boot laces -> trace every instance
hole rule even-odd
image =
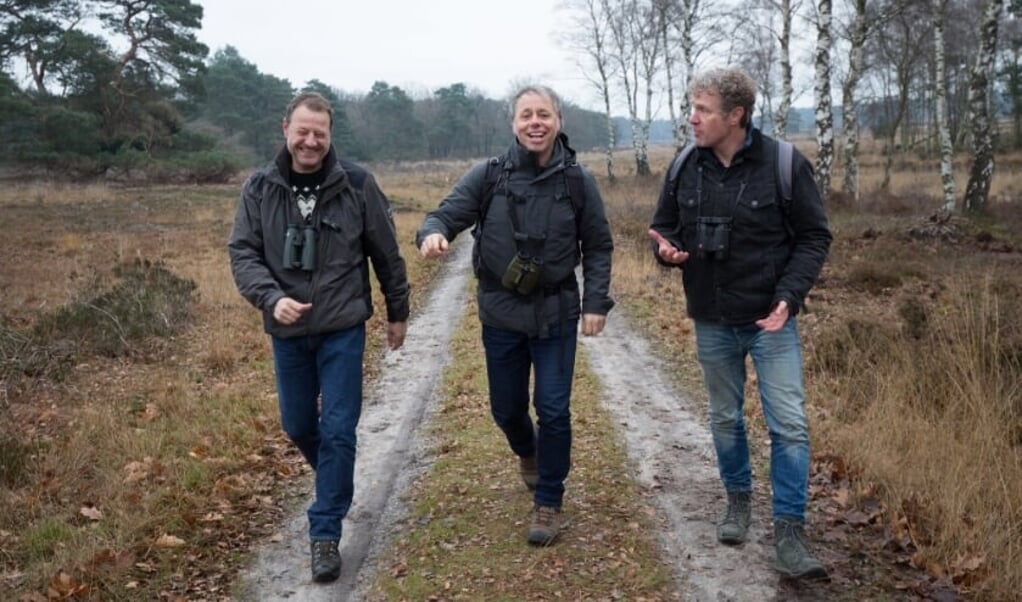
[[[552,526],[556,520],[557,512],[553,507],[537,506],[536,511],[536,520],[537,524],[546,527]]]
[[[808,552],[809,548],[804,538],[804,531],[802,526],[794,522],[783,521],[778,525],[780,526],[779,541],[788,541],[800,550]]]
[[[725,522],[736,522],[742,519],[747,512],[750,506],[750,502],[749,498],[742,496],[732,496],[729,500],[726,512]]]

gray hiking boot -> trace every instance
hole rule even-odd
[[[528,535],[528,542],[533,545],[540,546],[547,546],[552,544],[558,535],[563,525],[562,516],[560,508],[536,505],[534,509]]]
[[[746,492],[727,493],[728,503],[726,512],[717,525],[717,537],[719,542],[729,545],[738,545],[745,541],[750,522],[751,510],[751,492]]]
[[[827,577],[827,570],[815,557],[805,541],[803,522],[793,517],[779,517],[775,522],[776,570],[786,577],[797,579],[822,579]]]
[[[341,559],[338,548],[339,540],[312,540],[311,545],[311,564],[313,581],[323,583],[335,581],[339,577],[341,570]]]
[[[533,491],[537,488],[538,478],[537,458],[534,452],[531,456],[523,457],[519,457],[520,469],[521,478],[529,491]]]

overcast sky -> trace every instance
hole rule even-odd
[[[559,0],[343,0],[194,0],[205,9],[199,38],[213,52],[232,44],[243,58],[255,64],[261,72],[287,79],[295,88],[314,78],[347,92],[366,93],[378,79],[401,87],[415,97],[460,81],[492,98],[502,98],[510,92],[513,83],[528,80],[550,85],[567,100],[587,108],[598,108],[595,95],[569,52],[559,47],[553,33],[566,28],[566,15],[555,8]]]

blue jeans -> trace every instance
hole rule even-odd
[[[698,358],[702,367],[710,405],[710,422],[720,475],[727,492],[752,492],[752,480],[748,442],[743,413],[746,372],[745,357],[750,355],[758,378],[758,386],[771,444],[770,471],[773,501],[773,517],[786,516],[804,520],[807,497],[809,462],[809,445],[808,426],[804,408],[804,393],[801,346],[795,318],[791,317],[780,331],[769,334],[754,324],[726,326],[697,321],[695,325]]]
[[[350,507],[354,489],[354,466],[356,446],[356,429],[360,416],[362,401],[362,364],[366,333],[364,324],[352,328],[322,335],[285,338],[272,337],[273,351],[282,427],[315,471],[315,499],[308,511],[310,540],[335,540],[341,538],[342,522]]]
[[[538,482],[534,495],[534,504],[561,508],[565,481],[570,469],[572,432],[571,427],[570,400],[577,340],[577,319],[550,326],[550,338],[539,338],[483,325],[482,336],[485,352],[492,417],[505,435],[512,451],[520,457],[537,455]],[[531,370],[535,375],[533,397],[538,429],[534,428],[529,412],[529,383]]]

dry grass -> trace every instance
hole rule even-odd
[[[19,342],[40,317],[68,304],[90,281],[109,282],[114,265],[133,258],[160,259],[176,274],[198,284],[190,328],[170,341],[129,357],[80,357],[62,383],[25,375],[0,382],[0,539],[0,599],[43,596],[48,588],[68,599],[212,599],[226,591],[251,542],[275,529],[288,506],[288,488],[304,470],[300,459],[280,433],[267,343],[256,312],[238,297],[228,274],[225,249],[238,186],[135,188],[53,184],[15,185],[0,188],[0,228],[4,233],[0,278],[5,302],[0,319],[0,350],[24,351]],[[817,456],[847,459],[855,497],[881,496],[884,512],[875,519],[889,530],[891,546],[914,552],[914,562],[979,599],[1010,599],[1022,584],[1019,465],[1022,460],[1018,378],[1022,339],[1015,325],[1021,289],[1018,266],[1022,212],[1019,156],[999,158],[991,218],[957,225],[955,243],[904,236],[934,209],[935,169],[916,159],[901,162],[894,196],[870,195],[854,210],[839,202],[830,208],[837,241],[801,324],[806,336],[810,412]],[[528,507],[485,409],[470,317],[457,342],[465,348],[447,381],[453,395],[440,420],[471,418],[475,429],[449,439],[436,466],[434,500],[447,506],[415,508],[426,529],[400,543],[409,568],[402,578],[400,555],[376,592],[387,599],[455,598],[454,575],[466,574],[515,600],[528,596],[512,568],[536,572],[551,564],[565,597],[596,598],[606,581],[581,562],[595,558],[599,569],[626,586],[625,598],[665,598],[671,591],[647,538],[646,509],[628,482],[600,482],[626,463],[598,408],[590,376],[581,376],[577,390],[581,459],[570,490],[579,527],[567,533],[567,545],[525,554],[520,542]],[[625,168],[631,156],[621,151],[618,184],[601,184],[616,237],[613,296],[653,338],[686,386],[702,394],[678,275],[651,261],[645,234],[660,181],[637,181]],[[411,242],[423,212],[435,206],[469,164],[386,166],[376,172],[392,201],[413,288],[413,306],[421,301],[438,264],[419,260]],[[611,547],[599,545],[588,534],[609,532],[606,524],[620,514],[638,517]],[[369,375],[383,335],[382,310],[370,324]],[[494,472],[491,480],[463,474],[467,452]],[[671,150],[654,149],[653,167],[663,173]],[[582,158],[602,174],[602,155]],[[868,183],[879,163],[866,164]],[[751,424],[761,423],[751,402]]]
[[[414,503],[410,514],[397,530],[401,535],[385,554],[369,600],[477,600],[483,591],[489,600],[680,600],[672,582],[669,566],[659,561],[653,507],[644,503],[641,493],[622,468],[628,463],[620,438],[598,400],[599,387],[592,374],[581,369],[577,374],[572,398],[573,428],[572,474],[567,484],[564,512],[570,524],[555,546],[535,549],[524,543],[533,499],[520,480],[517,461],[490,416],[479,325],[473,302],[452,342],[452,365],[445,374],[443,402],[432,430],[437,457],[432,468],[406,495]]]
[[[0,195],[5,261],[0,267],[5,299],[0,334],[15,341],[43,317],[77,297],[86,283],[110,283],[117,262],[137,257],[162,259],[173,273],[197,284],[196,299],[189,311],[191,327],[172,340],[119,357],[81,356],[63,383],[10,374],[0,384],[3,428],[0,432],[0,506],[9,509],[0,519],[0,599],[53,595],[74,599],[123,600],[206,597],[227,589],[250,541],[275,529],[288,505],[287,487],[305,468],[280,432],[268,345],[258,313],[238,295],[229,272],[225,247],[238,194],[237,186],[192,188],[158,187],[145,189],[22,185],[5,187]],[[397,220],[405,257],[412,257],[413,226],[422,218],[398,211]],[[377,316],[371,321],[368,357],[374,357],[384,338],[382,299],[377,296]],[[409,260],[410,278],[416,288],[424,288],[435,267]]]
[[[990,217],[972,223],[953,221],[949,239],[908,237],[909,230],[927,231],[927,219],[940,204],[937,166],[909,157],[898,162],[890,194],[869,193],[856,208],[838,198],[829,211],[836,240],[822,279],[809,299],[809,312],[801,317],[807,350],[807,384],[815,454],[822,466],[836,456],[851,464],[851,488],[862,500],[879,496],[885,510],[879,517],[894,546],[937,583],[951,584],[975,599],[1011,599],[1022,584],[1022,396],[1017,316],[1022,282],[1016,250],[1022,239],[1021,175],[999,167]],[[618,300],[661,345],[665,356],[691,386],[700,387],[692,353],[693,338],[684,309],[679,273],[661,268],[651,260],[645,234],[660,183],[633,183],[625,176],[623,185],[602,187],[616,235],[614,290]],[[874,189],[883,163],[866,161],[863,190]],[[757,439],[765,438],[758,403],[749,403],[746,410]],[[963,189],[967,166],[959,165],[958,187]],[[663,172],[669,153],[653,166]],[[1002,163],[1014,165],[1020,158],[1009,156]],[[814,499],[814,507],[824,507],[827,499]],[[840,185],[840,170],[832,180]]]

